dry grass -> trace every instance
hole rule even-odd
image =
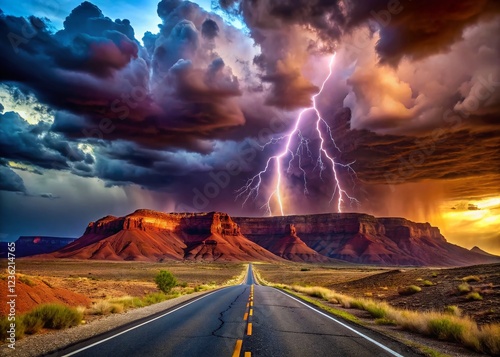
[[[445,307],[444,311],[447,315],[448,314],[455,316],[461,316],[462,314],[462,312],[458,306],[454,305],[449,305]]]
[[[471,300],[478,301],[483,299],[479,292],[470,292],[466,297],[467,300]]]
[[[479,276],[475,275],[470,275],[465,277],[464,277],[461,279],[465,282],[477,282],[481,281],[481,278]]]
[[[411,295],[421,291],[421,288],[415,285],[412,285],[404,287],[398,289],[398,294],[401,295]]]
[[[85,315],[105,315],[123,312],[131,308],[135,308],[147,306],[195,292],[210,290],[223,286],[232,285],[239,283],[242,281],[246,273],[246,268],[240,274],[219,285],[213,283],[211,284],[202,284],[191,287],[186,283],[182,283],[170,290],[168,294],[163,292],[156,292],[150,293],[142,297],[135,297],[127,295],[122,297],[100,300],[94,303],[90,308],[85,310]]]
[[[16,267],[26,275],[71,279],[88,279],[97,284],[110,281],[117,282],[154,282],[154,278],[160,270],[168,270],[173,273],[178,280],[192,286],[207,284],[221,285],[239,275],[246,265],[241,263],[230,263],[168,262],[159,263],[151,262],[109,261],[75,260],[71,259],[45,260],[21,260],[16,263]]]
[[[56,329],[62,329],[78,325],[82,321],[83,316],[79,310],[59,304],[45,304],[39,306],[27,313],[21,316],[20,320],[27,334],[35,334],[43,328]]]
[[[325,287],[296,285],[272,284],[262,279],[260,272],[254,269],[259,281],[268,285],[283,288],[323,300],[332,304],[336,304],[346,308],[365,310],[374,318],[376,324],[398,326],[406,330],[443,340],[457,342],[479,352],[490,354],[500,354],[500,324],[492,324],[479,327],[476,322],[466,316],[462,316],[461,310],[456,306],[447,306],[443,312],[431,311],[414,311],[392,307],[385,302],[371,299],[366,297],[356,298],[343,294],[338,293]],[[417,286],[413,285],[400,290],[409,290],[412,294],[422,290]]]
[[[376,267],[342,266],[315,265],[294,263],[280,264],[253,264],[259,271],[262,277],[270,281],[278,281],[286,283],[290,285],[301,285],[305,286],[309,285],[331,287],[336,284],[345,283],[374,275],[388,270]]]
[[[36,283],[28,277],[25,275],[20,274],[18,275],[17,276],[17,280],[31,287],[37,286],[36,285]]]
[[[473,289],[472,288],[469,284],[465,282],[466,283],[461,284],[457,286],[457,289],[460,294],[464,294],[469,292]]]
[[[396,325],[408,330],[437,338],[443,340],[458,342],[470,348],[483,353],[496,354],[500,353],[500,324],[485,325],[481,328],[470,318],[460,316],[461,312],[456,306],[449,306],[444,313],[436,312],[421,312],[399,309],[392,307],[387,303],[363,298],[353,298],[322,287],[312,287],[290,286],[291,290],[309,295],[348,308],[353,308],[367,311],[372,317],[376,318],[375,323],[385,325]]]

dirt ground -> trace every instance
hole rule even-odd
[[[365,266],[339,266],[290,263],[284,264],[273,264],[255,263],[255,267],[264,279],[270,282],[295,285],[328,287],[338,292],[353,296],[361,296],[384,300],[393,306],[415,310],[435,310],[442,311],[447,305],[456,305],[465,313],[481,324],[500,322],[500,264],[472,266],[448,269],[432,268],[385,268]],[[171,271],[180,282],[192,287],[202,284],[222,284],[239,275],[245,267],[243,263],[215,263],[171,262],[165,263],[56,260],[52,261],[42,260],[21,259],[16,262],[18,272],[54,288],[65,289],[95,301],[127,295],[141,297],[158,290],[153,277],[162,269]],[[466,293],[459,293],[458,288],[467,276],[478,277],[468,282],[472,291],[477,291],[483,300],[469,300]],[[403,296],[398,293],[399,288],[410,285],[421,286],[421,292],[408,296]]]
[[[351,268],[337,268],[325,266],[301,265],[288,266],[267,264],[257,266],[263,278],[269,282],[310,286],[321,286],[330,288],[340,293],[358,297],[367,297],[383,300],[396,307],[422,311],[427,310],[434,310],[441,311],[447,306],[456,304],[465,314],[470,316],[480,324],[500,322],[500,264],[481,265],[448,269],[436,268],[408,268],[400,269],[388,268],[384,269],[368,267]],[[471,290],[481,294],[482,300],[473,300],[467,299],[467,293],[458,292],[458,286],[464,283],[466,276],[475,278],[468,282]],[[398,293],[399,289],[409,285],[415,285],[420,287],[421,291],[412,295],[404,296]]]
[[[218,285],[223,284],[239,275],[243,271],[245,265],[241,263],[213,263],[173,262],[165,263],[131,262],[86,261],[72,260],[46,260],[20,259],[16,262],[16,271],[33,282],[31,287],[18,280],[18,288],[26,292],[20,300],[18,312],[22,313],[34,307],[32,301],[42,303],[59,301],[73,306],[84,305],[82,297],[86,297],[88,301],[96,302],[100,300],[126,296],[142,297],[150,293],[159,291],[153,279],[160,270],[168,270],[172,272],[180,283],[185,283],[189,287],[205,284]],[[42,287],[48,291],[33,299],[34,293]],[[44,299],[44,295],[49,295],[53,293],[59,293],[59,298]],[[75,292],[74,296],[66,292]],[[7,282],[0,279],[0,283]],[[29,304],[24,302],[30,300]]]

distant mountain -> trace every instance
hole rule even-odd
[[[46,236],[20,236],[15,242],[15,257],[23,257],[53,252],[76,240],[77,238]],[[1,251],[0,258],[7,258],[8,249],[8,242],[0,242]]]
[[[277,241],[281,238],[283,229],[286,225],[293,224],[298,235],[306,245],[322,255],[332,258],[355,263],[379,265],[451,266],[459,266],[476,264],[500,262],[500,257],[490,257],[477,253],[447,242],[437,227],[433,227],[428,223],[417,223],[401,218],[377,218],[370,215],[354,213],[338,213],[336,214],[323,214],[276,217],[235,217],[234,221],[240,225],[242,234],[258,244],[268,248],[269,242]]]
[[[447,242],[438,229],[427,223],[417,223],[401,218],[377,218],[366,214],[350,213],[305,215],[277,217],[231,217],[227,214],[219,212],[201,213],[164,213],[148,210],[138,210],[124,217],[107,216],[89,224],[83,236],[61,249],[44,257],[61,258],[159,261],[168,260],[239,261],[281,261],[285,259],[300,262],[345,262],[378,265],[455,266],[500,262],[500,257],[469,250]]]
[[[231,261],[275,261],[281,259],[250,240],[241,235],[239,228],[227,214],[215,212],[207,213],[175,213],[169,214],[148,210],[138,210],[133,213],[124,217],[118,217],[108,216],[89,224],[83,236],[68,246],[47,256],[61,258],[149,261],[176,260]]]
[[[487,252],[476,246],[470,249],[471,252],[484,255],[486,256],[500,259],[500,256],[495,255]]]

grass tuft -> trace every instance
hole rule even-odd
[[[459,316],[458,317],[462,315],[462,311],[461,310],[458,306],[454,305],[449,305],[444,308],[444,312],[447,314],[455,316]]]
[[[465,282],[466,283],[461,284],[457,286],[457,289],[460,294],[464,294],[469,292],[473,289],[472,288],[469,284]]]
[[[452,340],[457,342],[461,342],[461,337],[464,332],[465,328],[464,324],[461,324],[460,321],[456,321],[450,317],[439,317],[430,319],[428,323],[429,331],[430,335],[442,340]]]
[[[18,275],[17,279],[21,282],[31,287],[37,286],[36,285],[36,283],[28,277],[24,275]]]
[[[432,281],[426,280],[425,279],[422,283],[423,286],[426,287],[432,286],[435,285]]]
[[[464,277],[461,279],[465,282],[477,282],[481,281],[481,278],[479,276],[475,275],[471,275],[469,276]]]
[[[26,332],[30,334],[38,332],[41,328],[58,329],[62,329],[79,325],[83,317],[82,313],[74,308],[59,304],[44,304],[38,306],[26,314],[22,318],[22,322],[25,328]]]
[[[409,286],[403,287],[398,290],[398,294],[401,295],[411,295],[421,291],[421,288],[415,285],[411,285]]]
[[[325,300],[332,303],[339,304],[345,308],[354,308],[368,311],[375,319],[375,323],[382,325],[395,325],[403,329],[444,340],[457,342],[476,351],[491,355],[500,355],[500,324],[494,324],[478,327],[477,323],[466,316],[460,316],[462,311],[456,306],[447,306],[444,312],[429,311],[425,312],[407,310],[395,308],[384,302],[363,298],[355,298],[321,287],[288,286],[283,284],[268,284],[288,291],[293,294],[290,290]],[[336,315],[352,321],[359,321],[356,317],[344,311],[325,306],[317,300],[299,295],[300,298]],[[443,356],[436,352],[435,356]]]
[[[483,297],[478,293],[480,292],[469,292],[471,293],[467,294],[466,299],[469,300],[478,301],[483,299]]]

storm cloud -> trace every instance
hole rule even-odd
[[[61,30],[55,32],[46,19],[34,17],[24,18],[0,13],[0,48],[4,58],[0,79],[7,88],[20,88],[51,109],[52,122],[34,120],[11,111],[0,114],[1,172],[4,191],[26,192],[26,184],[16,172],[30,166],[30,172],[64,171],[80,178],[101,179],[105,186],[134,187],[167,194],[182,207],[198,210],[218,209],[247,214],[261,214],[263,202],[250,200],[242,207],[242,200],[235,201],[236,191],[265,166],[268,157],[283,150],[278,138],[291,129],[300,109],[310,106],[326,75],[331,54],[336,53],[332,74],[316,104],[331,128],[337,147],[326,145],[339,164],[339,176],[361,204],[349,206],[349,210],[371,210],[369,197],[383,197],[391,187],[432,180],[448,184],[447,199],[476,198],[498,194],[500,158],[498,116],[500,112],[500,42],[491,34],[500,32],[499,7],[495,1],[455,2],[407,1],[220,1],[221,9],[243,21],[245,28],[241,31],[191,1],[162,1],[157,5],[158,31],[136,34],[132,21],[108,17],[95,5],[85,1],[68,14]],[[297,213],[332,211],[329,172],[318,169],[317,158],[306,154],[300,164],[310,171],[308,193],[304,196],[304,176],[294,160],[286,174],[288,198]],[[306,136],[316,130],[310,118],[305,118],[301,133]],[[309,139],[310,152],[318,152],[319,140]]]

